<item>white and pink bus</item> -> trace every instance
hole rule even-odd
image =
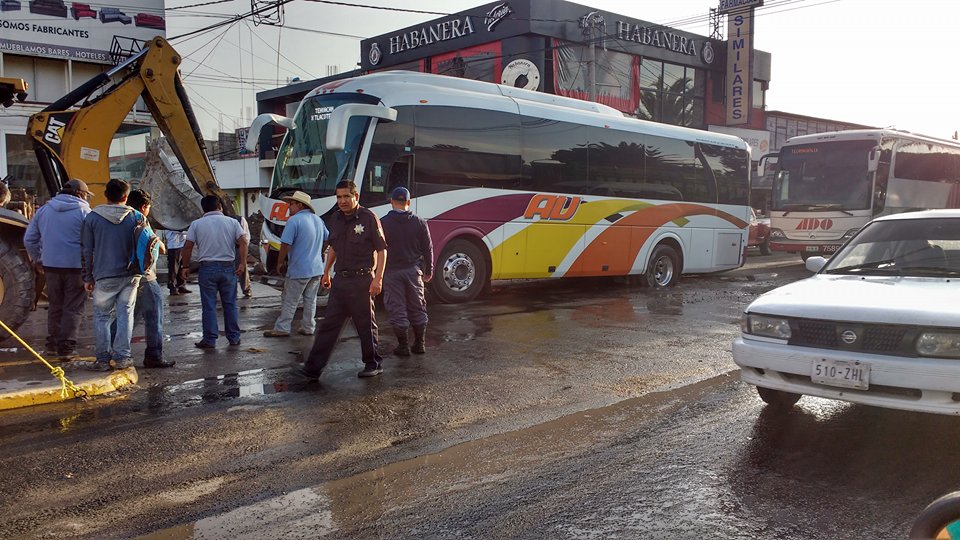
[[[262,114],[251,127],[251,144],[262,127],[272,121],[288,128],[277,154],[270,195],[262,200],[264,260],[277,248],[287,214],[281,196],[296,189],[310,194],[320,215],[335,209],[334,186],[342,179],[353,179],[359,187],[361,204],[383,216],[389,209],[389,194],[395,186],[406,186],[413,194],[413,210],[428,221],[437,259],[433,290],[445,302],[471,301],[495,279],[637,275],[654,288],[672,285],[682,273],[704,273],[736,268],[743,264],[749,217],[749,148],[741,139],[727,135],[637,120],[600,104],[494,84],[437,75],[397,71],[372,74],[325,84],[306,95],[293,118]]]
[[[916,210],[960,207],[960,143],[889,129],[877,129],[821,133],[790,138],[779,151],[771,201],[770,249],[776,251],[798,252],[804,260],[813,255],[832,255],[857,231],[876,216]]]

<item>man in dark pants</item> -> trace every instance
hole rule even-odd
[[[410,211],[410,193],[405,187],[397,187],[392,191],[391,198],[392,209],[382,221],[386,241],[389,246],[389,265],[385,268],[384,287],[384,302],[389,314],[389,321],[396,334],[398,345],[393,353],[399,356],[409,356],[411,352],[418,354],[425,353],[424,337],[428,320],[423,284],[432,280],[433,268],[433,249],[430,234],[425,221]],[[409,347],[408,328],[413,326],[414,344]]]
[[[63,361],[76,358],[77,333],[87,295],[81,273],[81,232],[84,219],[91,210],[87,201],[88,187],[82,180],[74,179],[65,183],[59,194],[38,209],[30,223],[24,236],[24,244],[37,272],[45,274],[47,294],[49,300],[48,323],[48,334],[45,353],[49,355],[58,354]]]
[[[358,377],[373,377],[382,373],[382,359],[377,350],[378,340],[378,329],[375,318],[374,297],[380,293],[386,261],[386,244],[379,220],[373,212],[359,205],[359,194],[353,181],[340,181],[336,187],[338,211],[329,218],[329,246],[321,281],[323,287],[332,288],[324,316],[317,328],[313,345],[305,364],[299,371],[302,376],[314,380],[318,378],[327,364],[348,318],[352,319],[360,339],[364,369],[358,373]],[[336,278],[331,284],[330,269],[337,262]]]

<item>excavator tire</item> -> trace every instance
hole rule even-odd
[[[15,331],[28,318],[33,301],[34,273],[25,256],[22,255],[19,246],[12,244],[8,238],[0,237],[0,319],[9,327]],[[6,331],[0,329],[0,343],[9,337]]]

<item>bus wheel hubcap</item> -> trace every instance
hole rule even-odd
[[[659,286],[666,286],[672,279],[674,272],[672,260],[669,257],[663,256],[656,260],[653,273],[655,283]]]
[[[451,253],[445,261],[443,267],[443,279],[449,289],[456,291],[461,292],[469,288],[474,281],[476,270],[473,262],[465,253]]]

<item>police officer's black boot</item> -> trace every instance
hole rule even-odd
[[[407,333],[408,327],[393,327],[398,341],[398,346],[394,349],[393,353],[398,356],[410,356],[411,350],[409,346]]]
[[[414,342],[411,348],[410,347],[411,352],[418,354],[425,354],[425,345],[424,341],[426,328],[426,325],[413,325]]]

